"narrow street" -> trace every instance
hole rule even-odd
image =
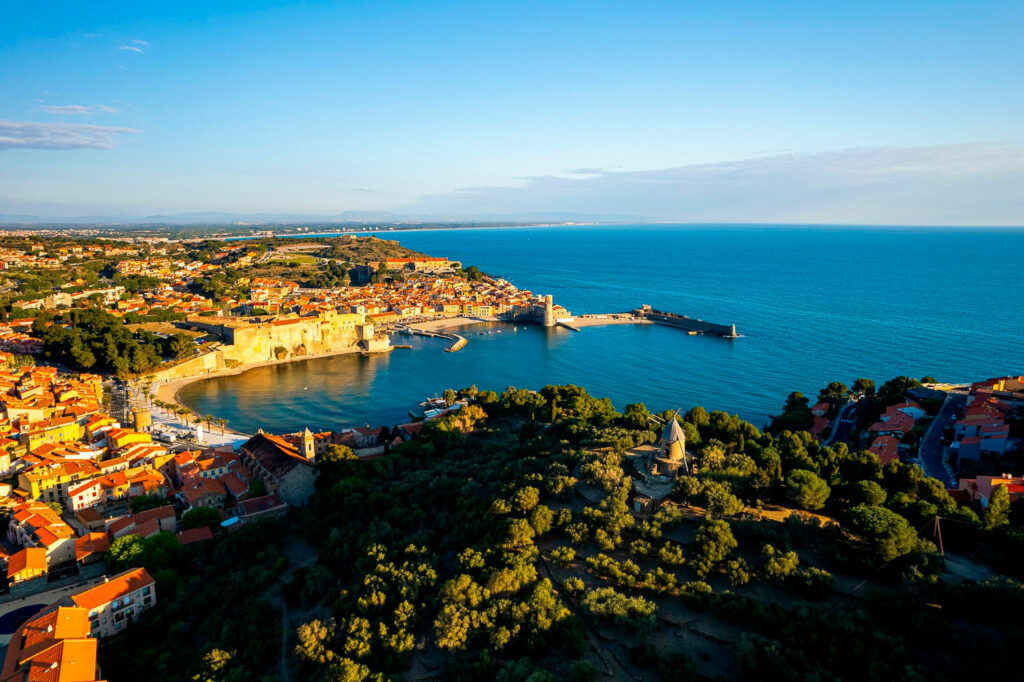
[[[964,393],[950,392],[937,415],[920,441],[918,456],[923,463],[925,470],[928,475],[941,481],[948,487],[956,486],[956,481],[945,461],[944,448],[941,441],[944,430],[966,402],[968,396]]]
[[[823,445],[828,446],[838,442],[846,442],[855,427],[862,405],[859,401],[851,401],[842,406],[837,416],[830,438]]]

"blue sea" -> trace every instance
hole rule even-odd
[[[583,385],[594,395],[610,397],[617,407],[641,401],[654,411],[698,405],[726,410],[762,426],[794,389],[812,395],[833,379],[849,383],[862,375],[880,382],[897,375],[967,381],[1024,371],[1024,229],[994,229],[656,225],[621,225],[400,231],[379,235],[425,253],[457,259],[537,293],[549,294],[574,313],[619,312],[644,304],[722,324],[735,324],[743,339],[694,336],[662,326],[612,326],[570,330],[484,324],[463,328],[470,344],[458,353],[443,352],[447,342],[398,336],[392,341],[415,346],[380,357],[341,356],[257,369],[239,375],[194,383],[183,390],[182,399],[200,413],[225,417],[235,429],[276,431],[399,423],[421,399],[470,384],[499,392],[509,385],[536,389],[548,383]]]

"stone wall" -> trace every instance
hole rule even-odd
[[[221,336],[225,344],[201,355],[155,373],[158,382],[208,374],[216,371],[287,358],[325,354],[348,350],[360,349],[370,352],[386,352],[391,349],[387,335],[376,334],[374,324],[366,322],[364,313],[325,312],[316,317],[285,317],[246,323],[232,324],[196,319],[185,322],[187,326],[199,328]],[[276,353],[283,348],[284,354],[279,358]]]
[[[154,374],[156,381],[165,381],[207,374],[225,368],[222,347],[220,347],[196,357],[156,372]]]

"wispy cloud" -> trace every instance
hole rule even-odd
[[[424,197],[413,209],[456,217],[501,213],[569,212],[646,215],[660,219],[693,222],[766,222],[983,225],[1002,224],[1024,225],[1024,145],[1008,143],[973,143],[956,145],[903,148],[893,147],[847,149],[814,154],[783,154],[726,162],[692,165],[656,170],[619,172],[604,171],[583,177],[532,176],[517,186],[464,188],[445,194]]]
[[[106,105],[93,104],[95,105],[45,105],[40,107],[44,112],[59,115],[90,115],[98,113],[117,113],[119,109]]]
[[[149,47],[151,44],[147,41],[139,39],[133,39],[119,46],[118,49],[122,51],[129,51],[137,53],[143,53],[144,49]]]
[[[133,128],[65,123],[48,123],[4,120],[0,120],[0,150],[9,149],[35,149],[58,150],[89,149],[112,149],[122,136],[141,132]]]

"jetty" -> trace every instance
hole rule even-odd
[[[732,339],[739,338],[734,324],[727,325],[709,322],[674,313],[659,311],[645,305],[631,312],[640,315],[653,322],[682,329],[690,333],[701,334],[709,334]]]
[[[451,345],[445,349],[448,352],[456,352],[465,347],[468,342],[465,338],[457,334],[440,331],[436,331],[421,329],[411,326],[396,325],[395,330],[404,334],[444,339],[452,341]]]
[[[734,324],[721,324],[653,308],[649,305],[643,305],[630,311],[615,313],[572,315],[562,307],[553,305],[551,296],[543,297],[543,306],[539,306],[528,315],[505,316],[487,319],[478,318],[474,320],[454,317],[456,321],[468,323],[473,321],[512,322],[519,324],[534,324],[546,327],[558,327],[580,333],[585,327],[628,324],[656,324],[677,328],[692,336],[709,335],[727,339],[736,339],[741,337]],[[388,330],[402,334],[444,339],[452,342],[445,350],[449,352],[456,352],[467,346],[468,340],[462,336],[442,329],[430,328],[431,324],[419,322],[388,325]]]
[[[625,324],[659,324],[680,329],[691,335],[711,335],[729,339],[734,339],[742,337],[737,332],[734,324],[719,324],[679,314],[657,310],[648,305],[644,305],[629,312],[600,314],[583,314],[568,320],[559,320],[558,324],[577,331],[584,327]]]

